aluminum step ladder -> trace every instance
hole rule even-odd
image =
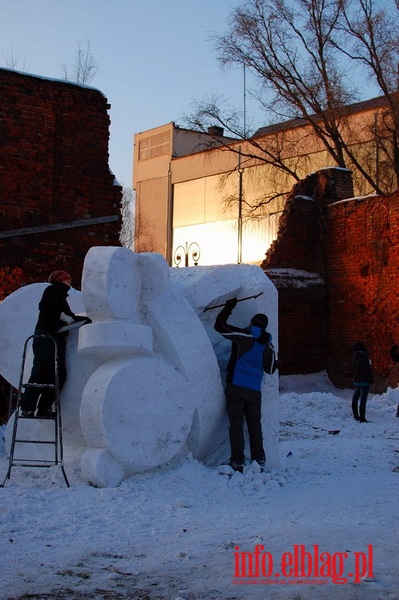
[[[59,386],[58,349],[56,339],[51,335],[31,335],[24,343],[21,370],[13,426],[8,469],[4,481],[0,487],[4,487],[6,482],[11,476],[11,471],[14,466],[27,467],[48,467],[56,465],[60,466],[66,485],[70,487],[63,463],[63,448],[61,411]],[[54,344],[55,359],[54,364],[54,383],[24,383],[25,364],[29,342],[38,338],[49,338]],[[20,407],[23,391],[28,388],[34,388],[42,390],[55,390],[54,412],[49,416],[44,417],[22,416]],[[41,459],[30,456],[21,456],[20,452],[23,448],[27,449],[27,455],[29,450],[39,446],[52,448],[51,457]],[[34,437],[36,426],[44,421],[52,423],[48,437],[44,440]]]

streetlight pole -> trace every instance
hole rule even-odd
[[[242,264],[242,212],[243,190],[243,170],[241,166],[241,147],[239,148],[238,161],[239,187],[238,194],[238,224],[237,222],[238,230],[238,238],[237,242],[238,246],[237,259],[238,264]]]

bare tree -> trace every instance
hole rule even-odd
[[[79,41],[77,44],[75,60],[70,66],[63,64],[64,78],[68,81],[73,81],[77,83],[87,85],[91,83],[98,70],[98,64],[92,52],[90,40],[86,40],[85,44]]]
[[[134,206],[135,196],[134,190],[129,187],[123,187],[123,191],[121,203],[121,207],[122,225],[119,238],[122,246],[129,248],[133,246],[135,238]]]
[[[350,32],[348,27],[359,8],[374,4],[372,0],[249,0],[233,11],[228,31],[225,35],[217,35],[214,40],[220,63],[225,66],[243,65],[253,73],[259,85],[254,95],[269,118],[269,122],[280,122],[290,120],[298,124],[307,125],[313,135],[317,136],[336,165],[358,171],[373,191],[382,192],[374,173],[358,153],[353,150],[354,132],[349,131],[348,106],[357,99],[357,91],[353,83],[353,73],[360,63],[360,58],[353,53],[344,55],[341,48],[347,43]],[[271,164],[285,172],[293,171],[292,176],[297,179],[294,167],[286,162],[284,150],[285,135],[282,130],[273,137],[269,135],[272,128],[264,128],[267,135],[267,147],[260,137],[254,137],[240,126],[233,112],[226,115],[216,101],[197,106],[195,115],[189,122],[195,123],[195,116],[202,123],[208,120],[220,124],[239,139],[248,141],[258,160]],[[382,9],[370,13],[370,19],[377,30],[380,16],[385,14]],[[388,49],[384,65],[394,60],[394,54]],[[395,38],[390,31],[391,49]]]
[[[26,62],[24,57],[22,53],[16,54],[14,51],[14,47],[12,43],[10,51],[6,53],[2,52],[4,63],[6,67],[12,70],[20,70],[26,72],[28,72],[30,68]]]
[[[152,230],[151,222],[149,218],[139,214],[135,214],[134,225],[134,247],[135,251],[140,252],[155,252],[156,247],[154,241]]]
[[[399,0],[396,0],[395,7],[391,5],[391,11],[381,9],[381,2],[373,0],[357,0],[356,5],[352,2],[344,2],[340,27],[345,44],[337,44],[337,48],[347,57],[364,65],[369,76],[377,85],[386,99],[388,107],[384,112],[381,124],[376,134],[379,138],[379,147],[383,153],[386,161],[391,162],[392,169],[396,177],[396,183],[399,188],[399,42],[397,22],[399,15]]]
[[[135,208],[135,191],[130,187],[123,187],[121,206],[122,225],[119,237],[121,246],[133,249],[135,245],[139,242],[140,247],[140,251],[153,251],[154,245],[152,237],[150,224],[148,218],[142,216],[136,213]]]
[[[301,179],[296,172],[284,158],[290,145],[293,151],[293,145],[298,146],[304,142],[303,138],[295,141],[287,139],[285,131],[279,131],[269,138],[267,146],[259,138],[251,137],[249,132],[246,136],[241,127],[238,114],[234,109],[225,108],[215,97],[210,100],[196,103],[193,113],[185,115],[185,120],[191,128],[204,133],[211,131],[211,125],[216,122],[236,140],[251,140],[249,145],[232,144],[231,138],[224,138],[219,135],[209,134],[209,142],[208,146],[210,150],[216,147],[237,154],[237,170],[244,168],[254,162],[260,162],[276,166],[282,171],[297,180]]]

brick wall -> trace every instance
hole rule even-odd
[[[280,220],[278,237],[269,249],[261,266],[276,285],[279,296],[279,354],[281,374],[304,373],[318,372],[326,368],[328,352],[328,325],[325,245],[327,224],[327,207],[329,203],[354,194],[350,171],[332,168],[323,170],[309,176],[295,185],[287,200],[283,214]]]
[[[394,388],[398,385],[399,365],[392,362],[389,356],[389,350],[393,343],[399,343],[399,191],[392,195],[383,197],[371,197],[339,203],[328,208],[328,240],[326,249],[328,269],[329,357],[327,366],[330,377],[336,385],[346,386],[352,377],[352,345],[358,340],[364,341],[371,357],[376,381],[374,391],[383,391],[389,385]]]
[[[357,341],[364,341],[372,360],[375,379],[374,392],[382,392],[389,386],[398,387],[399,365],[392,362],[388,351],[394,343],[399,344],[399,192],[389,196],[375,196],[354,199],[350,172],[342,169],[326,169],[310,176],[295,186],[288,200],[281,220],[278,237],[267,253],[262,266],[274,282],[279,292],[279,345],[282,374],[315,372],[326,369],[332,382],[339,387],[352,387],[352,346]]]
[[[279,276],[271,274],[271,278],[277,287],[279,296],[279,374],[299,374],[319,372],[326,368],[327,354],[327,305],[326,286],[320,282],[304,282],[303,287],[298,286],[299,277],[294,272],[291,277],[284,278],[284,284]]]
[[[0,68],[0,300],[24,284],[47,280],[48,273],[57,268],[67,269],[72,274],[75,287],[79,287],[84,257],[92,245],[119,245],[121,188],[115,182],[108,165],[109,120],[107,99],[98,90],[69,83],[41,78]]]

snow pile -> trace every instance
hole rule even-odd
[[[78,460],[68,466],[71,488],[67,489],[57,466],[50,469],[15,469],[10,480],[0,492],[0,547],[3,558],[0,599],[7,600],[29,593],[32,599],[54,598],[112,600],[139,598],[150,600],[266,600],[295,599],[336,600],[395,600],[398,596],[397,571],[397,515],[399,448],[398,420],[396,416],[397,390],[370,397],[366,414],[371,423],[361,424],[352,420],[350,406],[351,390],[336,390],[324,373],[316,376],[294,376],[280,379],[280,467],[261,473],[252,465],[247,466],[244,475],[237,473],[231,478],[219,474],[219,466],[206,465],[190,456],[181,457],[151,471],[135,474],[114,488],[101,489],[85,484],[80,477]],[[345,552],[344,575],[354,571],[356,553],[364,553],[372,546],[372,577],[369,571],[355,584],[350,576],[347,583],[334,583],[333,577],[299,577],[295,584],[272,578],[262,585],[259,578],[247,578],[243,586],[235,576],[237,550],[253,553],[256,545],[263,545],[278,566],[281,556],[298,545],[334,555]],[[0,473],[6,473],[7,461],[3,445],[0,450]],[[228,447],[221,448],[220,459],[228,458]],[[340,430],[335,436],[329,430]]]

